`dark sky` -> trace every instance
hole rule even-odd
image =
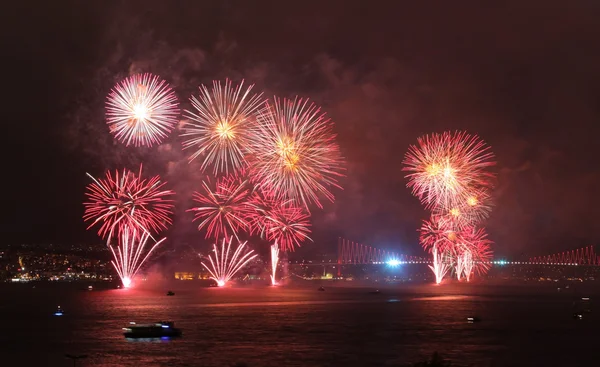
[[[57,242],[98,242],[95,232],[87,232],[81,217],[87,171],[99,177],[105,169],[134,168],[142,161],[147,174],[161,174],[178,193],[175,223],[169,232],[170,246],[202,240],[186,213],[191,191],[199,187],[201,175],[184,160],[177,131],[161,147],[150,149],[125,148],[112,140],[104,121],[104,98],[114,83],[133,72],[156,72],[173,84],[184,107],[199,84],[227,77],[249,81],[269,95],[311,97],[333,118],[349,171],[335,203],[313,213],[315,245],[306,245],[307,250],[326,245],[338,236],[419,255],[416,230],[427,214],[406,188],[400,164],[407,148],[421,134],[461,128],[478,134],[492,146],[498,160],[498,187],[495,193],[496,206],[487,224],[497,255],[541,254],[597,243],[600,218],[599,126],[600,118],[600,2],[580,1],[444,2],[356,1],[142,1],[103,1],[11,2],[3,5],[4,113],[4,217],[1,223],[2,243]]]

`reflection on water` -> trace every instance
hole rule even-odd
[[[593,353],[600,321],[597,313],[589,313],[584,320],[576,321],[572,318],[573,295],[554,291],[544,293],[539,288],[507,289],[472,286],[382,289],[380,295],[373,295],[369,289],[352,289],[328,287],[326,292],[318,292],[314,286],[309,289],[292,289],[283,287],[212,289],[173,289],[178,296],[167,297],[164,290],[135,290],[80,291],[64,286],[45,286],[41,284],[35,288],[1,284],[0,314],[5,315],[2,326],[10,332],[0,333],[2,365],[41,366],[72,366],[64,354],[87,355],[86,359],[78,361],[78,366],[124,367],[181,366],[226,366],[243,361],[249,366],[399,366],[422,360],[436,350],[453,361],[453,365],[493,366],[573,366],[596,363]],[[152,322],[172,319],[183,332],[183,337],[176,340],[126,340],[121,329],[131,321]],[[59,304],[68,312],[61,318],[51,314]],[[468,324],[466,318],[475,315],[483,322]],[[586,296],[597,298],[597,294],[587,291]]]
[[[166,343],[172,341],[172,338],[168,337],[162,337],[158,338],[126,338],[124,339],[128,342],[137,343]]]
[[[443,296],[437,296],[421,297],[413,298],[410,300],[417,301],[451,301],[462,300],[473,299],[478,298],[474,296],[458,295],[445,295]]]

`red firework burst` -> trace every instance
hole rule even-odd
[[[278,244],[283,251],[293,251],[296,246],[300,247],[302,242],[307,239],[313,241],[308,235],[310,234],[310,215],[305,212],[302,208],[290,203],[273,207],[265,218],[265,231],[267,240],[272,241]]]
[[[241,230],[245,231],[249,231],[249,219],[253,213],[253,209],[249,201],[249,189],[246,181],[236,176],[227,176],[216,181],[213,186],[210,181],[203,182],[203,188],[202,192],[194,192],[194,200],[201,205],[187,210],[195,213],[194,221],[199,220],[198,230],[206,229],[206,238],[213,238],[217,239],[221,237],[229,238],[232,235],[237,237],[237,232]]]
[[[132,144],[136,146],[160,144],[177,123],[179,114],[178,101],[173,91],[165,80],[151,74],[135,74],[116,85],[108,96],[106,105],[107,117],[107,123],[115,138],[128,146]]]
[[[437,216],[433,215],[430,220],[424,220],[420,231],[420,242],[424,250],[431,253],[435,247],[441,253],[454,250],[454,244],[456,241],[459,234],[451,227],[449,222],[441,216]]]
[[[491,248],[493,242],[487,238],[488,236],[486,231],[482,228],[469,228],[461,232],[460,236],[462,245],[462,252],[467,251],[471,253],[473,264],[473,269],[480,275],[486,274],[490,267],[490,262],[493,256],[493,252]]]
[[[252,126],[255,122],[255,113],[262,102],[262,94],[250,94],[253,84],[243,91],[243,81],[234,89],[230,80],[226,80],[223,87],[219,81],[213,81],[213,87],[210,92],[204,84],[200,88],[200,98],[192,97],[191,102],[196,112],[186,111],[186,115],[191,121],[184,126],[182,135],[188,139],[182,143],[184,149],[195,148],[194,153],[189,157],[190,162],[200,156],[202,160],[201,168],[203,170],[210,165],[214,165],[214,173],[227,172],[231,169],[236,170],[244,167],[246,163],[245,159]]]
[[[404,166],[403,170],[409,172],[406,176],[409,180],[408,185],[414,195],[418,197],[427,208],[442,208],[447,211],[455,207],[456,203],[466,202],[473,190],[479,191],[491,187],[494,175],[487,169],[495,164],[494,156],[489,147],[478,136],[468,134],[464,132],[445,132],[441,134],[427,135],[418,139],[418,144],[410,146],[403,162]]]
[[[108,170],[104,179],[96,179],[89,174],[88,175],[94,182],[88,185],[86,194],[87,200],[84,204],[85,210],[83,220],[91,222],[88,229],[97,224],[101,224],[98,233],[103,239],[115,231],[120,235],[126,226],[137,229],[136,233],[140,234],[145,231],[158,232],[167,228],[171,221],[170,216],[173,210],[173,201],[165,198],[175,193],[171,190],[162,189],[166,183],[162,183],[158,175],[149,179],[142,179],[142,165],[137,176],[132,171],[124,169],[121,175],[116,170],[114,176]]]
[[[483,221],[488,217],[491,210],[491,199],[488,190],[468,190],[467,195],[462,195],[458,198],[464,200],[453,200],[452,208],[438,207],[434,208],[433,212],[435,216],[443,217],[449,227],[457,230],[461,230],[468,227],[472,227],[477,225]]]
[[[249,222],[250,234],[258,234],[264,238],[266,229],[267,219],[273,209],[290,203],[289,201],[278,199],[270,193],[262,190],[261,188],[255,187],[250,196],[250,204],[253,210],[251,212],[248,219]]]
[[[250,165],[250,172],[256,182],[267,191],[271,192],[274,196],[291,199],[308,209],[309,203],[314,203],[321,208],[320,197],[333,201],[335,196],[330,192],[330,187],[339,187],[336,179],[342,175],[343,160],[332,130],[333,124],[315,105],[301,99],[290,100],[274,98],[274,103],[259,111],[257,121],[256,129],[251,138],[252,161]]]

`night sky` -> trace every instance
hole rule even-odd
[[[106,169],[135,168],[143,161],[145,174],[160,174],[178,194],[175,222],[167,234],[171,246],[204,241],[186,212],[193,190],[199,188],[202,174],[185,160],[177,130],[159,148],[126,148],[112,139],[104,120],[105,96],[116,82],[133,72],[157,72],[174,86],[184,108],[199,84],[227,77],[255,84],[268,95],[311,97],[335,122],[340,146],[347,161],[347,177],[342,180],[344,191],[334,191],[338,200],[313,213],[315,244],[305,244],[305,252],[322,246],[329,251],[338,236],[393,250],[421,255],[416,230],[428,215],[406,187],[400,163],[408,147],[422,134],[460,128],[478,134],[492,146],[497,158],[498,186],[494,194],[496,205],[487,225],[497,255],[515,257],[525,254],[543,254],[598,243],[600,216],[599,128],[600,118],[600,2],[592,1],[528,1],[500,2],[462,1],[460,7],[449,2],[349,1],[142,1],[104,1],[12,2],[3,5],[3,106],[4,144],[2,243],[81,242],[101,244],[94,231],[86,232],[82,216],[87,172],[100,177]]]

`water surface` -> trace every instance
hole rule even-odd
[[[597,365],[596,352],[600,321],[597,313],[587,314],[582,321],[573,320],[573,301],[583,295],[595,297],[594,290],[557,292],[555,286],[508,287],[485,285],[462,285],[382,288],[379,295],[369,294],[370,289],[327,286],[325,292],[316,291],[318,285],[301,288],[277,288],[265,287],[221,289],[196,287],[189,283],[175,288],[176,296],[167,298],[165,289],[95,290],[86,292],[83,285],[1,285],[2,297],[0,308],[4,332],[0,334],[1,361],[8,366],[72,366],[65,354],[86,354],[87,358],[78,362],[78,366],[228,366],[238,362],[251,366],[404,366],[422,360],[436,350],[459,366],[574,366]],[[149,322],[172,319],[185,332],[182,339],[167,341],[131,341],[123,338],[121,329],[131,321]],[[51,316],[58,304],[68,312],[64,317]],[[479,316],[483,322],[470,324],[465,319],[470,316]]]

